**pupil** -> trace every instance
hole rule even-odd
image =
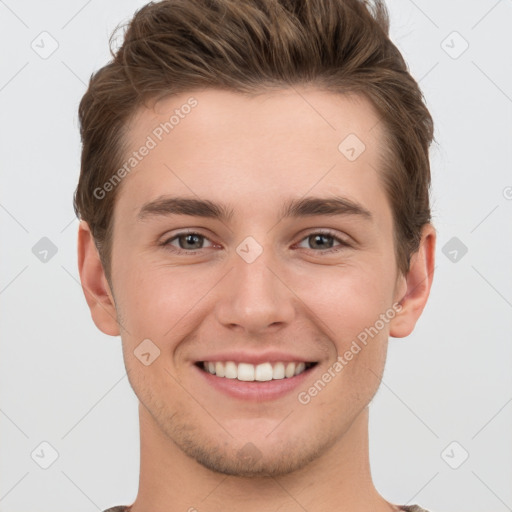
[[[186,241],[185,244],[190,244],[194,245],[194,243],[199,244],[200,235],[193,234],[189,234],[184,237]],[[185,245],[180,243],[181,248],[191,248],[189,247],[183,247],[183,245]],[[195,248],[201,248],[199,247],[192,247]]]
[[[332,247],[332,238],[330,235],[319,234],[309,237],[313,239],[313,246],[325,247],[326,245],[322,244],[318,245],[317,242],[320,240],[331,239],[329,244],[328,242],[327,244],[328,248]]]

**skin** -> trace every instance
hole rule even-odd
[[[107,280],[86,221],[80,223],[78,245],[80,278],[93,320],[102,333],[121,337],[128,378],[140,402],[141,461],[139,491],[131,511],[247,511],[312,512],[328,510],[359,512],[400,510],[377,493],[371,478],[368,449],[368,406],[378,388],[385,364],[388,338],[409,336],[426,303],[432,283],[436,234],[431,224],[424,227],[420,247],[413,256],[407,276],[398,272],[394,246],[392,214],[381,179],[383,126],[371,104],[363,97],[339,95],[311,88],[270,91],[253,97],[212,89],[167,98],[151,108],[141,109],[129,125],[128,147],[138,149],[155,127],[193,96],[199,103],[137,166],[121,183],[115,207],[111,286]],[[247,402],[229,397],[204,383],[193,364],[203,355],[223,351],[279,349],[318,362],[298,391],[305,391],[347,351],[356,337],[399,302],[402,310],[306,405],[299,402],[295,391],[273,401]],[[143,204],[166,195],[193,197],[225,204],[235,212],[229,222],[189,215],[151,216],[141,220],[136,217]],[[329,197],[334,195],[348,198],[371,212],[371,220],[358,215],[318,215],[299,218],[280,218],[283,202],[308,196]],[[349,161],[337,147],[352,132],[367,146],[355,161]],[[143,339],[150,339],[161,351],[159,356],[147,367],[133,353]],[[248,235],[254,238],[264,251],[250,264],[235,251]],[[328,237],[318,247],[308,236],[327,229],[349,245]],[[195,243],[174,237],[187,228],[205,237]],[[239,456],[251,448],[252,458]]]

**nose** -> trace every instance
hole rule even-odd
[[[270,329],[282,328],[292,322],[296,313],[296,298],[286,281],[286,276],[280,264],[272,257],[270,249],[265,249],[255,261],[248,262],[237,253],[233,254],[233,268],[222,282],[222,287],[218,292],[215,308],[217,321],[231,330],[237,330],[246,334],[260,334]]]

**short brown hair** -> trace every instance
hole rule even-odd
[[[383,1],[347,0],[165,0],[150,3],[137,12],[127,27],[122,46],[113,55],[113,60],[91,76],[89,86],[79,105],[82,145],[81,172],[74,198],[75,213],[90,226],[107,278],[110,274],[113,214],[118,187],[99,200],[94,192],[109,180],[122,163],[127,122],[149,100],[196,89],[219,88],[232,91],[258,94],[268,89],[307,84],[334,92],[361,94],[370,100],[376,109],[385,128],[389,156],[382,176],[393,214],[396,258],[399,271],[408,272],[411,255],[419,248],[422,227],[430,221],[429,189],[430,185],[429,147],[433,139],[433,123],[417,83],[412,77],[401,54],[389,37],[389,17]]]

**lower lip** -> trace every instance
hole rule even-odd
[[[223,377],[218,377],[205,371],[194,365],[195,370],[204,378],[209,385],[231,397],[246,401],[249,400],[260,402],[278,399],[284,396],[302,386],[311,373],[318,365],[318,364],[293,377],[267,381],[240,381],[237,379],[231,379]]]

